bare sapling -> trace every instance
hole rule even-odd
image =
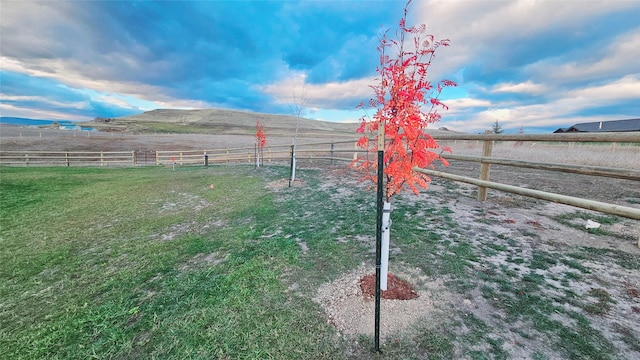
[[[260,167],[261,161],[264,166],[264,148],[267,142],[266,138],[266,134],[264,130],[264,124],[257,120],[256,123],[256,154],[255,159],[256,157],[256,168]]]

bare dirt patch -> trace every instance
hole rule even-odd
[[[208,253],[210,254],[201,253],[197,254],[179,266],[177,270],[182,271],[192,271],[198,269],[215,266],[225,261],[226,255],[216,252],[214,253]]]
[[[360,334],[373,335],[375,318],[374,299],[362,290],[361,279],[369,275],[371,269],[363,265],[354,271],[344,275],[332,282],[323,285],[319,288],[314,300],[322,306],[327,316],[327,322],[335,326],[337,330],[345,334],[354,335]],[[380,331],[386,335],[403,330],[407,331],[421,318],[437,312],[435,303],[441,301],[446,294],[442,287],[442,283],[438,281],[425,282],[429,280],[415,272],[404,271],[397,274],[409,283],[424,284],[416,293],[417,297],[407,300],[381,299],[381,318]]]
[[[265,187],[270,190],[273,191],[280,191],[286,188],[293,187],[297,187],[304,186],[305,183],[304,180],[297,179],[292,182],[288,179],[280,179],[267,183]]]

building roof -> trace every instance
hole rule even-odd
[[[623,132],[640,131],[640,117],[635,119],[594,122],[576,124],[568,128],[560,128],[553,132],[555,133],[574,132]]]

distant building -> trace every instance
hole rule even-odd
[[[640,117],[635,119],[620,120],[610,121],[606,121],[583,123],[576,124],[568,128],[560,128],[554,131],[554,133],[588,132],[627,132],[640,131]]]

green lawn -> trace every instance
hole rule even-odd
[[[282,272],[299,266],[298,251],[294,243],[285,239],[262,241],[261,237],[278,217],[272,196],[264,188],[266,174],[257,174],[251,168],[182,168],[175,172],[167,168],[150,167],[130,169],[61,168],[1,168],[0,333],[1,357],[12,359],[59,358],[152,358],[334,358],[341,353],[341,345],[314,303],[309,299],[289,294],[280,280]],[[285,173],[276,169],[269,174],[276,177]]]

